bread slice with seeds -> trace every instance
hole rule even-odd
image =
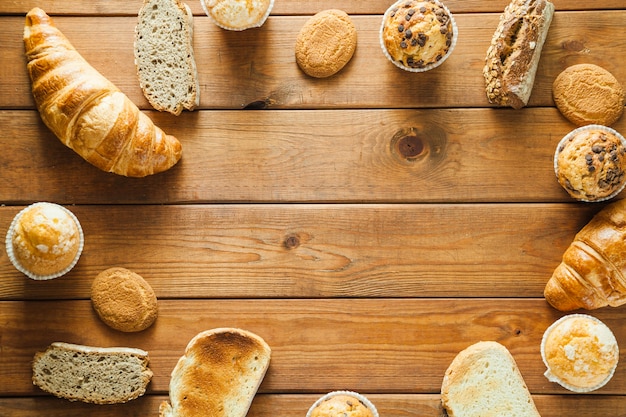
[[[148,367],[148,353],[140,349],[124,347],[113,347],[109,348],[95,347],[59,342],[54,342],[43,352],[39,352],[35,354],[32,366],[33,373],[32,378],[34,384],[43,390],[58,397],[73,401],[80,401],[88,403],[103,404],[123,403],[138,398],[144,394],[153,374]]]
[[[137,24],[135,30],[134,55],[140,85],[147,100],[157,110],[179,115],[184,109],[193,110],[199,105],[200,89],[193,49],[193,16],[189,7],[180,0],[144,0],[143,6],[139,11]]]

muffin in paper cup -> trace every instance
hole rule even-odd
[[[619,358],[619,350],[615,336],[603,322],[592,316],[584,314],[570,314],[561,318],[548,327],[544,333],[541,344],[541,355],[547,370],[544,374],[549,381],[554,382],[573,392],[582,393],[594,391],[604,386],[613,377]]]
[[[621,192],[626,184],[626,141],[620,133],[609,127],[601,125],[587,125],[573,130],[560,140],[554,155],[554,169],[558,182],[568,193],[571,197],[584,202],[599,202],[609,200]]]
[[[8,257],[15,268],[30,278],[36,280],[47,280],[59,277],[69,272],[76,264],[82,252],[84,244],[84,235],[79,221],[71,211],[62,206],[52,203],[40,202],[29,205],[17,214],[10,225],[6,237],[6,249]]]
[[[452,14],[444,4],[437,0],[418,1],[414,0],[399,0],[388,8],[383,16],[379,34],[381,48],[388,60],[401,69],[411,72],[423,72],[431,70],[439,66],[450,56],[456,45],[458,34],[458,29]]]
[[[306,417],[380,417],[376,408],[364,395],[351,391],[333,391],[324,395],[314,402],[307,412]]]
[[[269,16],[274,4],[274,0],[201,0],[200,3],[206,15],[219,27],[226,30],[237,31],[241,31],[262,26]]]

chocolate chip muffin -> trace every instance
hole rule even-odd
[[[458,32],[453,16],[444,4],[436,0],[419,1],[413,0],[400,0],[393,4],[384,14],[380,32],[380,38],[381,46],[386,57],[398,67],[411,72],[422,72],[435,68],[444,62],[451,53],[455,46]]]
[[[574,198],[581,201],[602,201],[612,198],[621,191],[626,183],[626,176],[624,172],[626,165],[626,142],[621,134],[610,128],[599,125],[589,125],[574,130],[562,139],[556,149],[554,160],[554,168],[558,181],[565,190]]]
[[[215,24],[223,29],[235,31],[239,31],[262,26],[268,18],[273,7],[274,0],[201,0],[200,3],[206,15],[211,18]]]

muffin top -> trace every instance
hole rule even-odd
[[[542,343],[542,355],[547,368],[546,375],[548,379],[576,392],[585,392],[600,388],[611,378],[617,364],[619,356],[617,341],[609,328],[599,320],[591,316],[580,314],[572,314],[557,321],[545,331]]]
[[[626,156],[626,150],[623,139],[615,132],[604,127],[596,128],[594,124],[584,128],[580,128],[572,132],[563,139],[557,149],[555,159],[555,169],[558,181],[571,196],[579,200],[594,201],[609,198],[624,186],[626,179],[624,172]]]
[[[13,256],[19,265],[28,272],[41,276],[47,276],[58,273],[69,267],[78,255],[81,248],[81,236],[80,227],[74,217],[63,207],[50,203],[36,203],[26,208],[17,216],[10,232]]]
[[[346,394],[342,394],[338,395],[334,395],[322,401],[310,412],[309,417],[374,417],[372,411],[362,402],[354,396]]]
[[[435,1],[402,0],[397,2],[387,10],[384,16],[381,31],[381,41],[392,59],[403,66],[410,68],[423,68],[438,62],[448,53],[452,44],[454,29],[451,16],[443,5]]]
[[[214,20],[217,25],[225,29],[232,30],[241,30],[261,26],[267,18],[273,5],[273,0],[202,0],[201,3],[206,14]]]

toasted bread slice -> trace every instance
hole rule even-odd
[[[39,352],[35,354],[32,367],[33,371],[33,383],[45,391],[58,397],[73,401],[80,401],[88,403],[103,404],[123,403],[136,398],[144,394],[153,374],[148,367],[148,353],[140,349],[124,347],[115,347],[107,348],[86,346],[60,342],[55,342],[50,345],[45,352]]]
[[[200,87],[193,49],[193,15],[189,7],[180,0],[145,0],[138,14],[138,21],[135,32],[134,54],[140,85],[147,100],[157,110],[179,115],[184,109],[193,110],[199,105]]]
[[[441,396],[442,404],[450,417],[540,417],[529,391],[513,357],[505,347],[497,342],[483,341],[470,346],[458,354],[445,373],[441,390]]]
[[[186,347],[185,354],[180,358],[171,375],[169,396],[170,402],[165,401],[160,404],[159,411],[161,417],[188,417],[201,415],[215,417],[242,417],[246,415],[269,366],[271,349],[263,339],[248,331],[232,328],[219,328],[200,333],[193,338]]]

